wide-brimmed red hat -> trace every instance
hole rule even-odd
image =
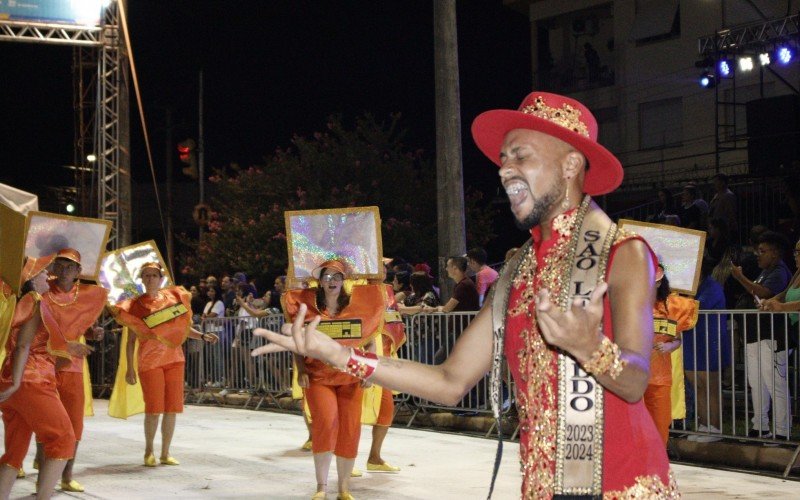
[[[48,255],[50,256],[34,257],[27,257],[21,273],[21,283],[24,283],[33,278],[43,271],[51,264],[55,257],[55,255]]]
[[[476,117],[471,128],[473,137],[478,147],[491,161],[500,166],[500,149],[508,132],[517,129],[526,129],[538,131],[557,138],[571,145],[586,157],[589,167],[584,178],[583,192],[592,195],[599,195],[611,192],[621,184],[623,177],[623,170],[620,162],[614,155],[597,142],[598,123],[589,109],[576,100],[560,95],[543,92],[533,92],[524,99],[518,110],[491,110],[483,113]]]
[[[318,280],[320,279],[321,274],[324,269],[332,269],[341,274],[345,277],[347,276],[347,270],[345,265],[342,261],[336,260],[327,260],[314,269],[311,273],[314,278]]]

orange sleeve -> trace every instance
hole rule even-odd
[[[15,308],[11,326],[11,330],[18,328],[31,319],[33,315],[40,297],[36,292],[29,292],[19,300]]]
[[[677,322],[677,329],[679,333],[693,328],[697,323],[699,311],[699,302],[695,300],[675,294],[671,294],[668,298],[668,307],[669,317]]]

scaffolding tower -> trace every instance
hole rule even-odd
[[[108,244],[111,250],[131,244],[131,193],[129,117],[129,71],[128,56],[121,30],[119,9],[124,7],[124,0],[109,0],[99,27],[30,21],[0,20],[0,41],[53,44],[73,46],[73,99],[75,130],[75,174],[78,203],[84,214],[92,215],[113,222]],[[94,154],[95,161],[88,161],[89,154]],[[91,209],[92,205],[96,206],[96,214]]]

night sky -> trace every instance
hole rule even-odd
[[[164,178],[164,109],[172,108],[176,140],[196,135],[197,109],[197,72],[202,69],[205,75],[206,170],[236,162],[247,166],[271,154],[276,147],[287,147],[293,134],[307,135],[324,128],[326,116],[339,113],[348,121],[365,110],[380,118],[401,111],[409,146],[423,148],[433,160],[435,137],[432,1],[350,1],[328,2],[292,1],[136,0],[128,3],[131,35],[158,176]],[[0,109],[1,182],[45,195],[42,185],[71,185],[71,172],[61,167],[73,162],[71,48],[34,44],[1,42],[0,63],[4,69],[0,78]],[[529,22],[523,15],[502,6],[501,0],[458,1],[459,53],[465,183],[483,189],[489,196],[497,191],[496,168],[478,153],[469,135],[470,122],[479,112],[496,107],[515,108],[531,87]],[[132,170],[135,183],[150,179],[131,85]]]

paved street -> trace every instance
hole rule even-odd
[[[179,418],[172,453],[182,464],[177,467],[161,466],[151,469],[142,466],[143,442],[141,414],[126,421],[106,416],[107,400],[95,400],[96,416],[87,419],[84,440],[81,444],[75,477],[87,487],[85,494],[59,494],[55,498],[149,499],[160,498],[198,499],[203,498],[309,499],[315,486],[311,454],[298,449],[305,439],[305,426],[298,415],[224,408],[189,406]],[[384,458],[403,469],[400,474],[377,474],[365,472],[362,478],[353,479],[352,492],[357,499],[480,499],[486,497],[496,445],[495,441],[459,435],[401,428],[392,428],[384,446]],[[674,469],[685,498],[788,498],[797,495],[799,483],[752,475],[675,465]],[[518,499],[519,482],[516,444],[507,444],[494,499]],[[17,481],[11,498],[27,498],[34,491],[35,471],[31,470],[33,447],[25,464],[29,477]],[[371,439],[370,428],[365,427],[356,466],[364,468]],[[329,491],[335,491],[336,475],[332,469]]]

